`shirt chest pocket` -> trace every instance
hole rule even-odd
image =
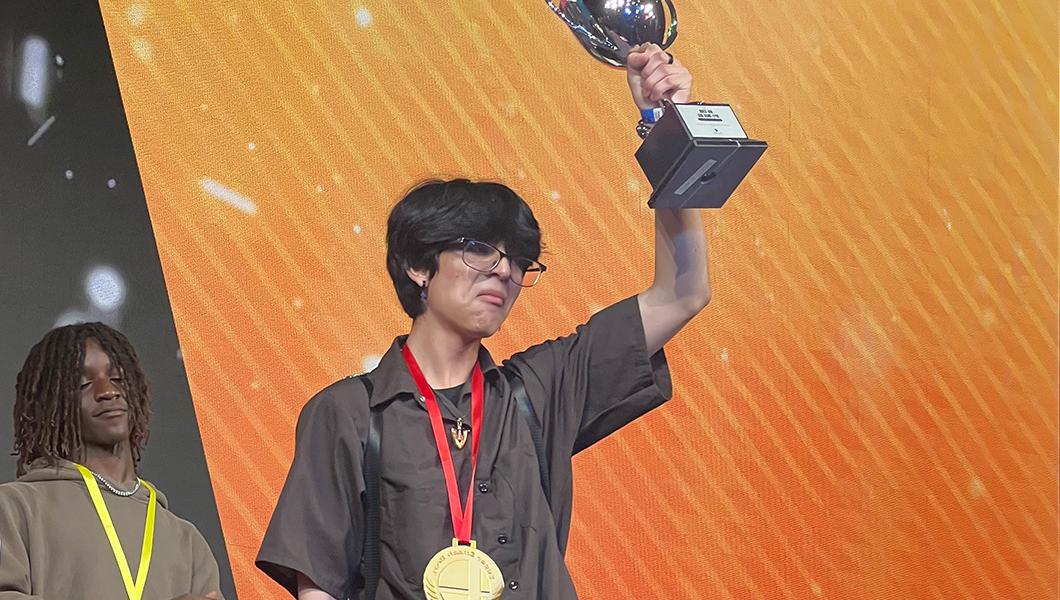
[[[413,477],[406,481],[388,481],[384,487],[382,502],[382,536],[384,563],[387,554],[392,553],[397,560],[401,575],[410,584],[421,587],[424,570],[435,553],[452,544],[453,532],[445,484],[442,478],[426,475],[423,479]],[[526,540],[530,537],[527,511],[521,510],[517,490],[503,469],[496,468],[489,476],[477,476],[472,487],[474,506],[472,536],[478,547],[497,563],[507,581],[513,580],[517,575]]]
[[[527,511],[523,510],[520,496],[508,478],[501,472],[495,471],[490,479],[477,481],[473,535],[480,549],[488,554],[497,564],[507,580],[513,579],[518,571],[520,559],[523,553],[525,539],[528,534]]]

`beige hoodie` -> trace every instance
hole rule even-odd
[[[110,545],[80,473],[67,460],[49,467],[36,460],[25,475],[14,482],[0,484],[0,600],[125,600],[127,594]],[[165,496],[159,491],[153,552],[142,600],[170,600],[185,594],[202,595],[219,589],[218,568],[209,546],[194,526],[169,512]],[[102,493],[134,579],[138,571],[149,495],[145,487],[126,499],[103,489]]]

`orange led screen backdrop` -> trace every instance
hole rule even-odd
[[[1055,598],[1057,594],[1057,424],[1057,3],[813,2],[746,3],[677,1],[681,32],[673,50],[694,73],[696,99],[731,103],[751,136],[770,141],[769,150],[723,209],[705,213],[715,297],[708,309],[668,346],[676,398],[576,459],[575,509],[568,563],[584,598]],[[542,284],[522,296],[504,329],[486,344],[497,358],[572,329],[595,311],[650,284],[652,240],[647,184],[634,161],[636,117],[622,73],[593,61],[542,1],[467,2],[462,0],[251,2],[102,0],[101,6],[170,297],[237,588],[242,597],[280,599],[284,594],[251,564],[292,457],[295,420],[304,401],[330,381],[368,368],[408,325],[383,266],[387,210],[411,184],[429,177],[462,175],[506,181],[530,203],[543,227],[549,271]]]

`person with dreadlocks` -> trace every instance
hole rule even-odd
[[[150,411],[149,385],[132,345],[123,334],[99,322],[56,327],[32,348],[17,378],[14,423],[18,481],[0,485],[0,600],[99,598],[141,600],[219,600],[219,570],[209,546],[194,526],[169,512],[166,496],[136,474],[148,438]]]

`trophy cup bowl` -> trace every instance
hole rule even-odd
[[[677,37],[677,16],[672,0],[545,0],[549,6],[568,26],[585,49],[595,58],[613,67],[624,67],[630,48],[645,43],[654,43],[666,50]]]

